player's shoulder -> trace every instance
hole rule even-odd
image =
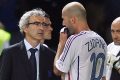
[[[86,31],[81,31],[80,33],[73,35],[71,35],[68,39],[72,40],[73,38],[73,40],[76,39],[80,38],[81,37],[87,33]]]
[[[95,38],[96,38],[100,40],[105,42],[105,40],[97,33],[93,31],[88,31],[86,35],[87,37],[85,38],[92,38],[90,39]]]
[[[83,35],[87,33],[83,31],[77,34],[72,35],[68,38],[67,42],[70,43],[75,42],[79,40],[82,40]]]
[[[103,39],[100,35],[93,31],[83,31],[79,33],[80,34],[75,35],[76,39],[88,40],[89,39],[96,38]]]
[[[97,38],[101,40],[103,42],[105,42],[103,38],[95,32],[93,31],[81,31],[80,33],[73,35],[70,36],[67,41],[69,43],[75,43],[76,45],[77,41],[79,43],[80,42],[81,43],[89,41],[90,39]]]
[[[72,35],[68,38],[68,42],[74,42],[81,41],[85,41],[89,38],[93,36],[95,37],[96,35],[99,36],[93,31],[81,31],[80,33],[73,35]]]

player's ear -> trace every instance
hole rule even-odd
[[[76,17],[74,15],[71,19],[71,23],[73,24],[76,23]]]

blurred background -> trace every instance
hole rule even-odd
[[[67,4],[68,2],[75,1],[81,2],[84,6],[86,8],[87,14],[88,23],[91,29],[98,33],[104,38],[107,43],[107,44],[111,42],[111,36],[110,31],[111,23],[116,17],[120,16],[120,0],[0,0],[0,22],[2,22],[5,27],[6,32],[7,31],[11,34],[10,45],[14,44],[18,42],[23,39],[21,33],[19,31],[18,23],[20,18],[25,12],[34,8],[41,8],[49,14],[52,22],[53,30],[54,28],[52,35],[53,33],[52,40],[44,42],[48,45],[48,46],[56,50],[59,39],[59,32],[62,27],[61,11],[62,11],[63,6]]]

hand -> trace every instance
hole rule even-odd
[[[65,44],[67,40],[67,34],[65,33],[63,27],[60,32],[59,42],[56,55],[54,61],[54,68],[53,72],[57,75],[59,75],[59,76],[63,74],[63,73],[56,68],[56,62],[59,58],[63,51]],[[63,77],[64,76],[60,77],[63,78]]]
[[[120,56],[118,57],[116,57],[116,56],[112,54],[108,54],[107,59],[107,65],[111,66],[112,67],[113,67],[113,63],[119,59],[120,57]]]
[[[66,27],[63,27],[60,31],[59,43],[64,46],[67,40],[68,35],[66,34],[68,33],[64,32],[64,28]]]

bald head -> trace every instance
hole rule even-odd
[[[111,29],[112,38],[115,45],[120,45],[120,17],[117,18],[112,22]]]
[[[112,27],[114,25],[120,25],[120,17],[116,18],[112,23]]]
[[[71,16],[69,17],[73,16],[77,16],[79,18],[86,19],[86,11],[82,4],[78,2],[72,2],[70,3],[69,3],[65,6],[64,7],[62,11],[62,13],[64,13],[66,15]]]

